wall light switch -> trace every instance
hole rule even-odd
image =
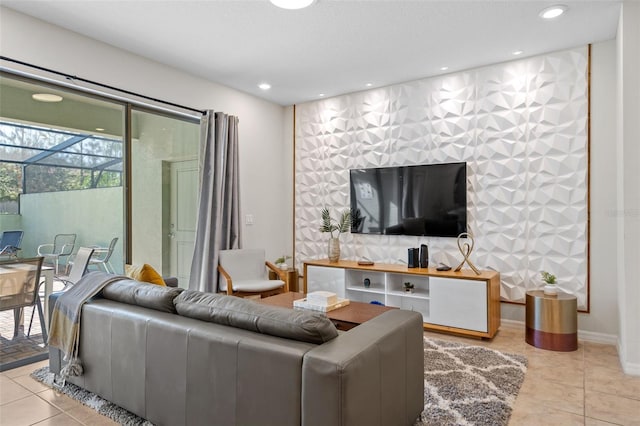
[[[248,215],[245,215],[245,224],[248,225],[253,225],[254,223],[254,215],[250,214],[246,214]]]

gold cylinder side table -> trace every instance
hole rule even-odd
[[[578,349],[577,334],[577,297],[560,291],[557,295],[546,295],[542,290],[526,291],[526,343],[539,348],[556,351],[573,351]]]

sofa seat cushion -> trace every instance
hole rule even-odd
[[[321,344],[337,337],[338,333],[332,322],[326,317],[320,314],[260,304],[253,301],[232,296],[187,290],[175,298],[174,302],[178,314],[183,316],[266,334],[309,343]]]
[[[128,279],[124,279],[112,283],[108,285],[103,289],[102,294],[104,298],[132,305],[134,305],[169,313],[176,313],[175,306],[173,300],[185,289],[157,285]]]

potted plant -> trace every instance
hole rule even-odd
[[[545,284],[543,291],[544,291],[544,294],[551,295],[557,295],[556,276],[546,271],[541,271],[541,275],[542,279]]]
[[[409,293],[413,293],[414,286],[412,283],[408,282],[404,282],[404,288],[405,292]]]
[[[340,234],[349,231],[351,224],[351,213],[350,209],[343,210],[339,220],[332,218],[328,209],[324,207],[321,212],[322,224],[319,230],[324,233],[330,233],[328,255],[330,262],[337,262],[340,257],[340,249],[339,238]],[[337,236],[333,236],[335,231],[337,231]]]
[[[288,264],[286,262],[287,259],[291,259],[292,257],[287,255],[283,255],[275,260],[274,262],[277,267],[283,270],[288,270],[289,268]]]

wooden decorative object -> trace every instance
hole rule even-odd
[[[467,233],[461,233],[457,238],[457,244],[460,251],[463,256],[463,261],[453,270],[457,272],[461,270],[465,262],[466,262],[473,271],[478,275],[482,274],[471,261],[469,257],[474,247],[474,240],[471,234]],[[467,242],[461,245],[461,238],[468,238],[471,242],[470,246]]]

